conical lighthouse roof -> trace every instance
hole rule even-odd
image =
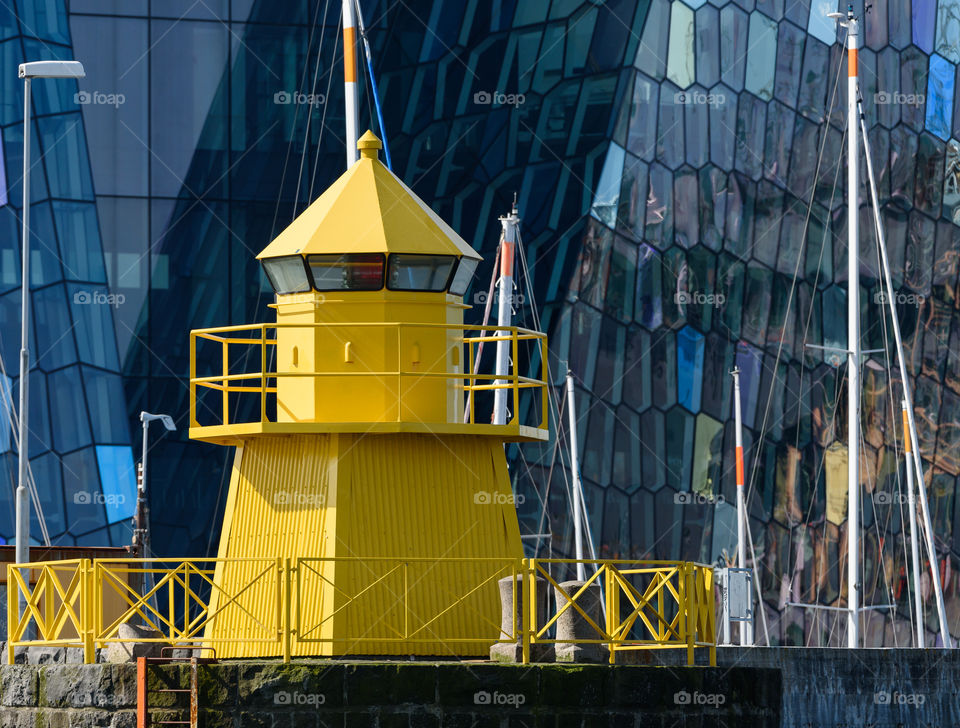
[[[258,255],[259,259],[297,254],[400,253],[457,255],[480,259],[475,250],[468,244],[407,186],[378,160],[377,152],[383,145],[369,129],[357,142],[361,157]]]

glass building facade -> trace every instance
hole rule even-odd
[[[392,3],[363,1],[395,172],[485,256],[467,300],[481,301],[492,270],[501,216],[517,191],[530,284],[553,349],[552,373],[559,386],[569,365],[575,377],[584,488],[598,557],[722,560],[735,546],[731,368],[741,369],[751,526],[766,620],[756,633],[782,644],[843,644],[844,618],[793,606],[787,603],[845,604],[846,501],[844,367],[826,347],[846,347],[845,61],[828,3],[785,3],[780,0],[656,0]],[[253,257],[343,170],[339,3],[280,0],[17,0],[17,13],[0,10],[0,125],[3,135],[0,196],[0,332],[7,394],[15,398],[19,309],[18,216],[22,91],[15,68],[23,58],[76,57],[88,68],[84,81],[37,83],[34,218],[39,240],[34,299],[37,338],[36,433],[32,463],[51,530],[64,543],[127,543],[130,517],[108,493],[132,495],[132,454],[141,409],[175,415],[178,434],[152,437],[150,470],[155,549],[167,555],[198,555],[215,551],[230,451],[186,439],[189,329],[268,320],[271,292]],[[955,90],[960,54],[960,1],[882,0],[866,13],[860,58],[864,102],[907,354],[950,624],[960,634],[960,599],[956,577],[960,411],[960,315],[957,302],[960,247],[960,100]],[[909,634],[897,375],[881,352],[864,361],[862,502],[864,604],[898,606],[865,616],[867,645],[907,644]],[[569,469],[553,443],[511,450],[523,532],[552,534],[553,553],[570,556]],[[890,348],[893,339],[883,319],[870,209],[861,207],[861,306],[864,349]],[[15,454],[5,408],[1,453],[0,536],[11,537]],[[72,488],[101,493],[80,523]],[[361,127],[378,128],[362,82]],[[82,304],[79,292],[113,296],[109,305]],[[529,299],[516,307],[519,321],[534,323]],[[935,625],[932,596],[925,584],[928,625]]]

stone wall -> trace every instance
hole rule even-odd
[[[778,670],[685,668],[634,666],[499,665],[486,663],[412,663],[298,661],[293,663],[239,661],[199,667],[200,726],[291,728],[457,726],[551,726],[720,726],[744,725],[774,728],[780,724],[781,685]],[[88,727],[123,728],[135,725],[136,671],[134,664],[94,665],[51,664],[0,666],[0,728]],[[185,693],[150,693],[153,721],[184,719]],[[188,687],[189,669],[179,665],[151,668],[150,689]]]

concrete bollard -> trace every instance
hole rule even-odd
[[[492,661],[508,663],[520,663],[522,659],[522,638],[520,634],[523,624],[523,592],[522,585],[523,575],[512,576],[498,580],[501,605],[501,638],[508,639],[510,635],[517,634],[519,638],[514,642],[498,642],[490,647],[490,657]],[[536,609],[538,626],[542,626],[547,620],[547,606],[548,592],[545,579],[537,578],[536,591],[537,604]],[[552,645],[531,645],[531,661],[537,662],[548,661],[552,658]],[[514,606],[514,592],[516,588],[516,605]]]
[[[557,662],[573,662],[600,663],[608,661],[609,651],[606,646],[599,644],[585,644],[563,643],[562,640],[581,639],[601,639],[602,635],[597,632],[572,604],[557,619],[557,642],[555,652]],[[601,605],[601,585],[595,582],[574,602],[600,629],[604,627]],[[573,580],[561,582],[556,590],[556,608],[558,612],[577,594],[586,582]]]

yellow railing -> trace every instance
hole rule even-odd
[[[221,392],[219,412],[212,412],[219,420],[216,425],[239,424],[231,419],[229,394],[259,395],[259,419],[242,419],[241,423],[276,421],[268,416],[268,400],[277,395],[277,380],[281,378],[318,379],[332,377],[365,377],[385,381],[407,382],[438,378],[453,380],[464,395],[461,411],[466,412],[466,424],[476,424],[475,393],[508,389],[512,398],[513,427],[520,423],[520,392],[527,389],[540,390],[539,420],[534,426],[545,431],[548,425],[547,367],[547,337],[543,333],[517,327],[391,322],[259,324],[220,327],[192,330],[190,336],[190,423],[193,428],[201,426],[197,419],[197,388]],[[396,364],[394,370],[378,371],[365,369],[305,372],[277,371],[275,351],[278,329],[348,330],[378,328],[396,335]],[[402,331],[421,330],[450,330],[454,342],[465,349],[456,357],[454,371],[410,371],[403,368],[400,341]],[[500,341],[510,342],[509,372],[501,376],[491,373],[473,373],[479,347],[486,345],[493,347]],[[219,345],[214,374],[197,377],[198,344],[202,340]],[[524,352],[533,366],[539,358],[540,378],[519,375],[522,342],[534,342],[534,349]],[[402,387],[398,387],[396,412],[401,413]],[[250,367],[256,367],[255,371],[234,371]],[[348,343],[346,334],[342,343]]]
[[[532,645],[561,643],[555,636],[557,619],[567,610],[576,610],[596,634],[561,642],[607,645],[611,664],[619,651],[673,648],[686,650],[688,664],[693,664],[695,648],[708,648],[711,665],[715,663],[715,610],[712,567],[688,562],[599,560],[586,562],[587,586],[560,599],[544,620],[536,611],[538,589],[560,590],[554,572],[570,573],[576,561],[537,559],[455,559],[342,558],[254,559],[88,559],[7,565],[7,600],[8,658],[12,664],[15,647],[34,645],[82,648],[85,662],[93,662],[96,648],[119,642],[151,642],[219,648],[226,643],[257,643],[288,661],[298,645],[337,642],[353,645],[386,641],[410,644],[521,643],[524,663],[529,661]],[[517,598],[525,605],[520,623],[504,632],[495,588],[497,580],[511,577],[523,584],[519,596],[514,589],[513,613],[517,614]],[[466,561],[477,577],[462,594],[445,589],[444,572],[463,569]],[[229,566],[242,566],[247,578],[229,594],[214,579],[217,570]],[[602,588],[603,606],[600,618],[584,609],[585,593],[595,583]],[[422,590],[431,590],[435,607],[428,613],[410,610],[412,600],[423,604]],[[337,610],[316,608],[325,591],[338,594]],[[244,633],[225,636],[209,628],[220,619]],[[478,633],[466,636],[456,626],[470,620],[483,625]],[[323,627],[337,614],[346,627],[333,635]],[[120,637],[120,627],[127,623],[141,628],[136,637]],[[341,570],[350,577],[347,585],[328,575]],[[376,600],[377,609],[371,611],[362,601]],[[143,627],[154,632],[144,636]]]

